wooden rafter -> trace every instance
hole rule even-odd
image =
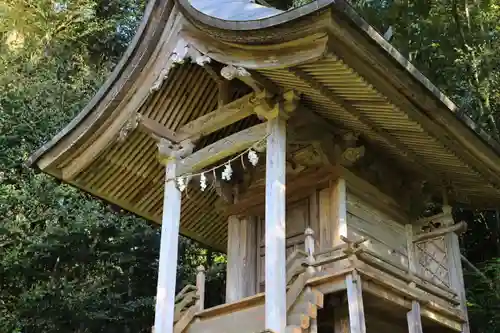
[[[141,116],[138,124],[138,128],[142,131],[150,135],[155,136],[159,138],[164,138],[173,142],[177,142],[179,141],[175,132],[169,129],[163,125],[156,121],[152,119],[147,117]]]
[[[153,119],[140,115],[138,123],[138,128],[143,131],[156,138],[164,138],[174,143],[178,143],[187,140],[195,141],[201,137],[206,136],[247,117],[253,114],[255,109],[261,105],[261,103],[266,103],[266,108],[269,101],[264,101],[258,98],[254,93],[250,93],[234,101],[224,105],[211,112],[192,121],[186,124],[176,131],[170,129]]]
[[[250,76],[240,78],[240,80],[251,87],[257,92],[261,92],[265,90],[273,94],[282,94],[282,89],[275,84],[270,80],[258,72],[256,71],[248,70]]]
[[[390,99],[392,103],[407,114],[410,119],[419,123],[423,129],[443,143],[444,147],[477,172],[482,175],[484,180],[488,182],[492,182],[498,190],[500,187],[500,175],[489,167],[485,165],[481,158],[474,154],[468,149],[464,149],[464,144],[453,138],[454,135],[450,135],[444,131],[442,125],[440,125],[433,119],[418,109],[417,105],[413,103],[410,96],[414,94],[413,98],[417,98],[423,96],[418,93],[414,95],[415,86],[407,84],[407,81],[402,81],[401,73],[387,70],[394,65],[389,63],[388,59],[374,59],[371,55],[377,52],[373,52],[373,44],[370,44],[370,49],[357,42],[355,48],[357,52],[354,52],[350,45],[359,37],[344,33],[346,30],[336,26],[334,29],[342,29],[342,34],[345,42],[349,47],[337,46],[344,43],[336,43],[335,48],[335,53],[341,57],[345,63],[364,76],[367,80],[375,86],[378,91],[388,97],[393,96],[398,97]],[[391,46],[388,46],[392,55],[415,75],[422,77],[424,76],[419,72]],[[433,100],[425,96],[426,100],[423,101],[429,110],[441,107]],[[439,112],[433,112],[433,116],[440,117],[442,122],[446,123],[445,117],[439,116]],[[427,82],[427,89],[436,90],[436,87],[430,87],[431,83],[425,78]],[[374,30],[369,33],[375,38],[380,37]],[[381,66],[371,66],[372,63],[382,62]],[[397,84],[391,84],[394,79]],[[400,96],[402,91],[405,96]],[[356,57],[356,53],[360,55]]]
[[[180,141],[194,137],[208,135],[220,129],[249,116],[254,113],[254,108],[260,103],[254,99],[256,94],[252,93],[244,96],[219,108],[184,125],[178,130],[176,136]]]

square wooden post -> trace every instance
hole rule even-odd
[[[179,158],[192,150],[192,144],[176,145],[167,140],[162,139],[159,144],[159,154],[162,162],[165,166],[165,179],[160,248],[157,289],[155,313],[155,320],[154,329],[155,333],[173,333],[175,299],[176,276],[178,253],[178,244],[181,210],[181,194],[176,185],[176,172],[177,160]]]
[[[266,187],[265,210],[265,313],[265,328],[277,333],[284,333],[286,325],[286,238],[285,234],[286,206],[285,184],[286,166],[286,121],[280,114],[268,122],[268,131],[266,161]]]
[[[359,275],[356,271],[352,271],[354,272],[346,276],[346,282],[348,305],[349,316],[350,330],[351,333],[366,333],[365,317],[363,300],[362,296],[362,292],[361,279]]]
[[[460,303],[460,307],[465,317],[465,322],[462,326],[462,333],[469,333],[470,331],[468,317],[466,296],[461,259],[460,247],[458,235],[454,232],[449,232],[444,238],[446,248],[448,263],[449,277],[450,287],[456,291],[459,297]],[[446,204],[443,208],[443,217],[436,220],[442,223],[443,226],[450,226],[454,224],[454,221],[452,215],[452,208]]]
[[[227,260],[226,295],[226,303],[234,302],[249,296],[255,295],[256,291],[257,271],[257,219],[254,217],[246,217],[230,216],[228,219],[228,237]]]
[[[415,246],[413,242],[413,226],[410,224],[406,224],[405,227],[407,246],[408,272],[411,277],[415,276],[417,272],[417,262],[415,250]],[[407,320],[409,333],[422,333],[422,326],[420,310],[420,303],[414,299],[412,302],[412,308],[407,314]],[[410,287],[415,287],[415,282],[410,282]]]

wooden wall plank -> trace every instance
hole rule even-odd
[[[407,249],[406,234],[405,227],[392,219],[387,215],[352,193],[347,193],[347,213],[348,236],[356,238],[364,237],[369,240],[363,244],[366,247],[394,263],[408,267]]]

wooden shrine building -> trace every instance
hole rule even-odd
[[[150,0],[138,31],[119,64],[89,104],[63,130],[31,156],[28,164],[120,207],[162,225],[158,285],[154,332],[203,333],[309,332],[313,333],[438,332],[469,332],[458,234],[466,225],[452,219],[452,205],[486,208],[500,205],[500,146],[484,133],[343,0],[318,0],[286,12],[244,0]],[[197,284],[175,295],[176,258],[179,232],[228,255],[226,304],[204,310],[204,280],[201,268]]]

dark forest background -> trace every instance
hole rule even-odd
[[[142,220],[24,166],[28,155],[61,129],[89,100],[120,58],[140,21],[145,3],[141,0],[0,0],[0,333],[61,332],[149,332],[152,325],[159,241],[159,229]],[[439,0],[395,1],[357,1],[353,3],[367,20],[382,33],[389,31],[392,43],[485,130],[498,140],[500,136],[500,5],[497,1],[467,0]],[[469,222],[469,230],[461,239],[464,254],[493,284],[466,267],[470,317],[474,332],[500,332],[500,215],[498,211],[458,211],[459,217]],[[182,237],[177,287],[193,281],[197,264],[208,267],[208,302],[215,305],[224,299],[225,257]],[[275,5],[284,8],[299,6],[300,2],[277,1]]]

